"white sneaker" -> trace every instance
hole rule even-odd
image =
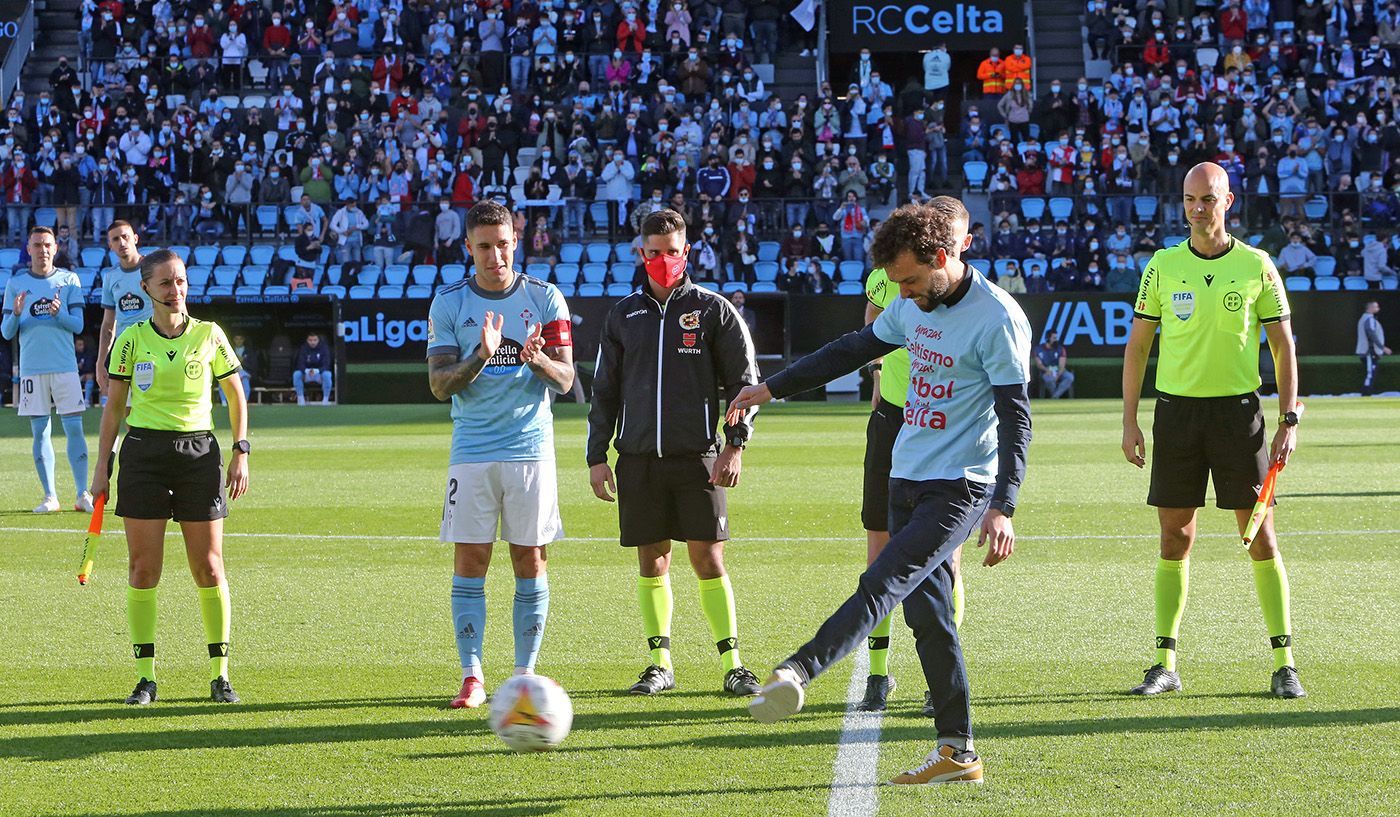
[[[321,401],[321,405],[328,406],[333,404],[329,398],[326,398]]]
[[[301,406],[305,406],[307,404],[305,398],[306,397],[299,396],[297,399],[297,405]]]
[[[43,501],[33,509],[34,513],[38,514],[56,512],[61,509],[60,503],[55,496],[46,496]]]
[[[77,498],[75,503],[74,510],[85,513],[92,513],[94,509],[93,500],[91,493],[87,491],[83,491]]]
[[[805,695],[804,689],[796,672],[785,667],[780,667],[774,671],[758,695],[751,700],[748,707],[752,717],[762,723],[772,723],[800,712],[803,706]]]

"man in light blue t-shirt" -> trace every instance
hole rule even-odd
[[[559,516],[549,391],[567,393],[574,381],[570,314],[562,295],[555,285],[515,272],[511,266],[517,242],[510,211],[493,201],[483,201],[469,210],[466,221],[467,236],[476,271],[472,277],[439,290],[430,305],[427,350],[430,386],[435,398],[452,401],[453,437],[439,539],[455,544],[452,611],[462,672],[462,687],[450,706],[474,708],[486,701],[481,655],[485,622],[485,578],[497,532],[508,543],[516,580],[514,606],[515,672],[532,672],[543,635],[549,600],[545,546],[564,536]]]
[[[67,453],[76,486],[75,511],[92,512],[92,499],[87,490],[88,453],[81,419],[85,406],[74,350],[74,336],[83,330],[83,299],[79,278],[71,271],[54,268],[58,242],[51,228],[39,226],[30,231],[28,246],[31,262],[30,270],[13,277],[6,285],[2,303],[3,319],[0,323],[0,333],[6,341],[19,337],[20,355],[20,379],[17,397],[19,415],[30,417],[34,460],[44,496],[34,513],[55,512],[61,508],[55,488],[54,455],[50,432],[50,412],[58,410],[67,440]]]
[[[99,364],[96,371],[98,385],[105,398],[107,387],[107,363],[116,338],[127,328],[151,317],[153,311],[149,296],[141,287],[140,263],[143,256],[138,249],[139,237],[130,223],[124,220],[115,220],[107,230],[108,246],[117,259],[116,263],[102,270],[102,284],[101,303],[103,314],[97,353]]]
[[[889,542],[861,578],[858,589],[821,625],[815,637],[779,666],[749,710],[756,719],[769,723],[801,711],[806,685],[859,644],[901,600],[930,690],[926,707],[934,712],[938,744],[920,766],[889,781],[898,785],[962,782],[981,783],[983,766],[972,744],[970,694],[954,618],[949,557],[980,524],[979,546],[991,542],[984,564],[993,566],[1010,556],[1014,546],[1013,515],[1030,440],[1029,383],[1030,327],[1017,302],[960,261],[957,253],[967,232],[968,212],[956,198],[938,197],[925,204],[902,206],[882,224],[871,247],[872,263],[882,267],[901,293],[871,324],[826,345],[758,385],[746,388],[730,405],[734,412],[822,385],[902,346],[910,352],[911,372],[901,427],[892,452]]]

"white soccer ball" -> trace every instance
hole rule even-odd
[[[573,717],[572,702],[562,686],[550,678],[534,674],[513,676],[496,690],[491,699],[488,717],[489,728],[508,746],[517,751],[547,751],[559,745],[570,732]]]

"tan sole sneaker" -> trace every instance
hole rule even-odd
[[[772,674],[757,696],[751,699],[748,708],[752,717],[762,723],[772,723],[798,713],[803,707],[805,695],[803,688],[795,673],[790,670],[780,669]]]
[[[955,759],[957,752],[952,746],[944,745],[928,756],[923,764],[915,769],[899,774],[886,784],[893,786],[924,786],[956,783],[965,784],[981,784],[983,780],[983,771],[981,759],[975,755],[970,760],[963,762]]]

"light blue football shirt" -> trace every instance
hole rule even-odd
[[[125,271],[119,263],[102,270],[102,284],[101,305],[105,308],[114,309],[115,327],[114,337],[119,336],[123,330],[141,321],[152,317],[153,310],[150,298],[141,288],[141,276],[139,267],[130,271]]]
[[[1031,333],[1027,317],[1013,298],[980,275],[970,274],[971,284],[962,298],[952,306],[941,305],[926,314],[914,302],[902,297],[895,299],[872,324],[875,335],[888,343],[903,344],[910,353],[911,373],[904,411],[904,422],[893,449],[891,477],[915,481],[964,479],[984,483],[994,483],[997,473],[997,420],[994,410],[993,386],[1024,384],[1029,380]]]
[[[452,397],[453,434],[450,464],[485,462],[554,460],[552,412],[547,387],[518,357],[533,325],[543,323],[548,346],[571,345],[570,314],[562,294],[554,285],[517,273],[515,282],[502,293],[480,289],[472,277],[437,291],[429,310],[428,356],[452,354],[460,361],[477,352],[486,311],[504,316],[501,345],[476,380]]]
[[[3,303],[0,307],[4,315],[4,336],[8,339],[14,336],[13,306],[16,296],[22,292],[26,293],[26,299],[18,319],[17,328],[20,344],[20,375],[25,376],[78,371],[74,349],[74,335],[81,332],[83,323],[83,304],[82,289],[77,275],[69,270],[55,269],[49,276],[40,277],[27,270],[14,276],[6,284]],[[60,300],[61,316],[47,315],[46,308],[56,297]]]

